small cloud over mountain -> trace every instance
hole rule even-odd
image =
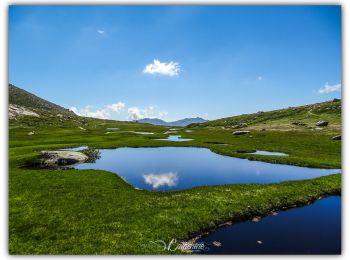
[[[97,109],[90,105],[85,106],[82,108],[78,108],[74,106],[70,108],[71,111],[80,116],[91,117],[103,119],[110,119],[115,118],[117,114],[124,116],[126,114],[129,120],[138,120],[144,118],[161,118],[169,114],[168,112],[159,110],[156,105],[151,105],[145,108],[141,108],[136,106],[128,107],[128,109],[124,102],[119,101],[115,103],[106,105],[101,108]],[[124,114],[121,113],[125,110]]]
[[[327,82],[324,87],[318,90],[318,93],[321,94],[326,94],[334,92],[340,92],[341,90],[341,84],[329,85],[328,82]]]
[[[164,111],[159,111],[157,108],[157,106],[152,106],[152,105],[145,108],[140,108],[135,106],[133,107],[129,107],[127,113],[128,111],[128,118],[131,120],[138,120],[144,118],[153,118],[160,117],[160,118],[168,114],[168,112]]]
[[[102,109],[92,110],[92,106],[89,106],[89,105],[82,108],[71,107],[70,110],[74,112],[76,114],[80,116],[97,118],[104,119],[108,119],[110,118],[110,114],[108,110],[109,109]]]
[[[99,109],[93,110],[93,106],[89,105],[88,105],[83,108],[71,107],[70,110],[74,112],[76,114],[80,116],[91,117],[103,119],[110,119],[112,115],[110,114],[113,112],[119,113],[119,112],[124,110],[126,104],[122,102],[118,102],[113,104],[107,105],[101,109]]]
[[[112,104],[107,106],[108,108],[115,112],[118,112],[124,110],[125,106],[125,103],[121,102],[116,102],[118,103]]]
[[[137,107],[131,107],[129,108],[128,109],[128,113],[129,119],[134,120],[136,120],[142,117],[140,109]]]

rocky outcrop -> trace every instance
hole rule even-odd
[[[327,121],[319,121],[316,123],[316,127],[317,126],[323,127],[328,126],[329,122]]]
[[[341,135],[338,135],[333,137],[332,136],[332,140],[341,140]]]
[[[238,123],[240,124],[233,125],[232,128],[235,129],[243,128],[249,126],[245,123]]]
[[[19,116],[26,116],[41,117],[37,113],[33,111],[28,109],[28,108],[22,106],[10,104],[9,107],[9,117],[10,119],[14,119]]]
[[[239,130],[241,131],[235,131],[234,130],[233,135],[241,135],[248,134],[251,132],[249,131],[245,131]]]
[[[120,130],[120,128],[106,128],[106,131],[116,131]]]
[[[82,163],[88,160],[88,156],[80,152],[72,151],[64,151],[59,150],[57,151],[41,151],[42,156],[41,157],[41,163],[43,166],[50,167],[68,166],[77,164]]]

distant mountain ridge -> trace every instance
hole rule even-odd
[[[203,123],[208,121],[204,119],[199,117],[194,117],[196,118],[186,118],[179,120],[171,122],[167,122],[163,120],[156,118],[146,118],[138,120],[139,123],[146,123],[154,125],[169,126],[186,126],[195,123]]]

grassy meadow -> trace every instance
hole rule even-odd
[[[84,118],[62,121],[48,117],[45,123],[39,119],[10,120],[9,163],[9,239],[9,249],[11,254],[154,254],[185,253],[177,251],[167,251],[149,242],[160,239],[166,241],[188,239],[228,221],[234,222],[268,214],[274,211],[309,203],[321,197],[341,193],[341,175],[337,174],[312,180],[294,181],[264,185],[229,185],[200,187],[181,191],[161,192],[137,190],[113,173],[96,170],[63,170],[31,169],[26,168],[27,163],[37,158],[41,150],[65,148],[85,145],[94,148],[183,146],[206,147],[217,153],[254,160],[322,168],[341,168],[341,141],[332,140],[333,136],[340,133],[340,126],[334,114],[328,117],[334,122],[331,128],[320,130],[305,128],[296,130],[283,119],[279,120],[265,121],[270,128],[262,132],[258,124],[250,124],[247,128],[252,132],[248,135],[236,136],[232,135],[233,129],[227,126],[207,125],[192,125],[186,128],[181,128],[175,133],[195,140],[187,142],[173,142],[154,140],[152,139],[167,137],[169,128],[160,126]],[[288,153],[288,157],[250,155],[236,152],[251,149],[283,152]],[[131,131],[153,132],[153,135],[139,135]],[[120,128],[106,135],[108,128]],[[283,131],[275,129],[274,125],[284,127]],[[27,134],[32,131],[36,132],[32,135]]]

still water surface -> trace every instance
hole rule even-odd
[[[161,147],[157,148],[133,148],[101,149],[101,158],[94,163],[85,163],[74,167],[78,169],[97,169],[110,171],[119,175],[136,188],[161,191],[186,189],[194,187],[210,185],[237,184],[252,183],[274,183],[289,180],[298,180],[314,178],[340,172],[340,170],[334,169],[320,169],[268,163],[243,159],[220,155],[213,152],[206,148],[180,147]]]
[[[205,242],[208,249],[204,254],[341,254],[341,199],[338,195],[322,199],[308,206],[281,211],[275,216],[272,215],[262,218],[260,222],[256,222],[248,221],[223,227],[198,240],[197,242]],[[218,241],[222,246],[214,246]]]
[[[182,138],[181,135],[169,135],[167,138],[157,139],[154,140],[159,140],[172,141],[177,142],[190,141],[194,139]]]
[[[247,154],[263,155],[270,156],[288,156],[288,154],[280,152],[276,152],[266,151],[259,150],[254,152],[248,153]]]

